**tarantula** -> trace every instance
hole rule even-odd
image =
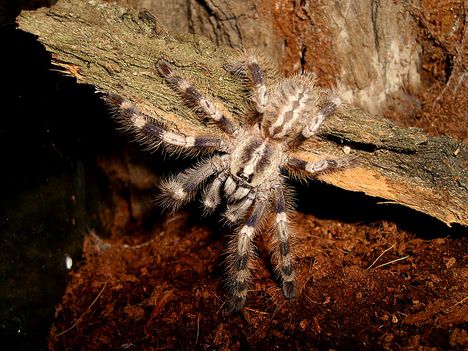
[[[269,217],[274,218],[273,253],[277,273],[281,282],[284,296],[289,299],[296,296],[296,283],[291,244],[292,235],[288,219],[291,206],[290,192],[285,184],[286,174],[312,176],[322,172],[346,167],[350,163],[348,158],[327,159],[311,162],[302,159],[292,153],[302,142],[316,134],[324,119],[335,112],[342,102],[337,96],[322,103],[324,92],[315,86],[314,76],[306,74],[277,79],[268,87],[257,57],[254,53],[245,53],[234,63],[229,65],[229,70],[241,77],[242,81],[247,82],[252,92],[248,103],[254,107],[254,117],[247,126],[241,126],[223,105],[201,92],[182,76],[164,59],[158,59],[156,68],[167,84],[204,118],[214,122],[224,133],[222,137],[215,133],[211,135],[188,135],[173,131],[153,117],[138,110],[132,102],[116,94],[110,94],[106,98],[121,125],[135,134],[137,140],[152,149],[160,146],[171,152],[195,152],[210,155],[194,167],[180,173],[162,183],[160,199],[164,206],[173,210],[193,199],[198,192],[202,192],[202,203],[206,212],[211,212],[223,203],[228,204],[223,216],[230,223],[239,226],[229,243],[227,267],[227,285],[229,296],[229,305],[232,310],[239,310],[245,304],[254,251],[253,238],[261,228],[262,219]]]

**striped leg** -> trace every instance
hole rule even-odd
[[[260,68],[255,56],[252,56],[250,61],[247,66],[249,70],[252,77],[252,80],[254,84],[254,94],[253,98],[255,103],[257,112],[264,113],[266,106],[268,102],[268,96],[266,86],[264,80],[263,73]]]
[[[284,296],[289,299],[294,298],[296,294],[296,289],[295,272],[293,266],[293,261],[291,251],[290,238],[291,234],[288,225],[288,220],[286,210],[286,203],[282,185],[275,188],[276,232],[276,251],[274,255],[276,263],[277,263],[276,270],[282,282],[282,287]]]
[[[244,217],[251,206],[255,198],[255,191],[250,191],[243,199],[235,203],[229,204],[224,216],[227,221],[232,224],[237,223],[244,218]]]
[[[261,114],[264,113],[266,106],[268,102],[268,94],[265,82],[263,73],[259,65],[258,58],[254,52],[248,52],[243,54],[240,60],[229,65],[228,64],[228,69],[234,73],[239,75],[246,76],[252,82],[253,86],[253,92],[252,99],[255,105],[256,111]]]
[[[336,112],[336,111],[341,104],[341,99],[337,97],[330,101],[321,109],[319,111],[307,124],[302,131],[302,137],[306,139],[317,133],[317,131],[325,119],[327,117]]]
[[[178,174],[177,176],[161,183],[160,188],[162,193],[157,197],[163,207],[170,209],[174,211],[182,205],[192,200],[198,190],[208,178],[223,171],[228,166],[222,157],[216,156],[206,161],[202,162],[196,166]]]
[[[219,125],[221,129],[230,134],[236,134],[239,128],[230,115],[227,110],[220,111],[220,108],[214,103],[204,96],[184,78],[178,75],[167,61],[161,59],[155,64],[159,72],[166,80],[169,86],[170,86],[183,97],[188,100],[191,105],[202,112],[207,117]]]
[[[217,175],[217,176],[206,189],[206,190],[203,196],[203,206],[206,212],[207,213],[211,213],[221,202],[221,189],[227,177],[227,170]]]
[[[161,145],[168,151],[172,152],[195,151],[201,148],[206,149],[218,150],[222,151],[226,148],[225,143],[222,139],[214,136],[202,136],[194,137],[168,131],[163,124],[154,118],[146,114],[139,112],[133,103],[126,99],[116,94],[109,94],[104,98],[113,111],[116,119],[124,130],[133,132],[137,140],[144,145],[151,151]]]
[[[288,159],[287,165],[297,170],[304,171],[311,174],[339,169],[345,168],[351,165],[353,159],[351,158],[327,159],[314,162],[309,162],[296,157],[292,157]]]
[[[267,199],[262,197],[256,197],[253,210],[245,223],[237,234],[236,233],[230,244],[230,253],[228,259],[228,288],[231,296],[229,302],[229,306],[231,310],[237,311],[241,309],[245,303],[248,289],[248,282],[250,275],[250,271],[251,259],[254,254],[252,241],[256,231],[260,225],[260,223],[265,211]]]

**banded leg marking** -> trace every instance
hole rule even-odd
[[[246,195],[243,199],[235,203],[229,204],[224,216],[228,222],[232,224],[237,223],[242,219],[243,219],[245,215],[251,206],[255,198],[255,193],[252,191]]]
[[[203,206],[205,210],[209,213],[213,211],[221,202],[221,189],[227,177],[227,171],[226,171],[219,174],[211,183],[206,190],[203,199]]]
[[[250,265],[253,254],[253,245],[252,240],[264,214],[266,206],[266,199],[257,197],[252,212],[245,223],[241,228],[238,234],[236,234],[230,244],[230,250],[228,276],[229,288],[231,295],[229,305],[232,310],[239,311],[244,305],[246,300],[248,289],[248,282],[250,275]]]
[[[252,85],[253,90],[252,97],[257,113],[264,114],[266,106],[268,102],[268,94],[263,73],[258,62],[258,58],[254,52],[250,51],[251,52],[245,52],[241,55],[240,59],[227,65],[227,69],[233,73],[241,76],[247,78]]]
[[[157,61],[156,66],[159,72],[165,79],[170,87],[171,87],[183,97],[191,103],[194,107],[202,112],[207,117],[212,120],[220,126],[220,128],[230,134],[235,134],[239,128],[227,113],[228,112],[221,112],[215,104],[202,94],[185,79],[177,74],[172,67],[167,61],[161,59]]]
[[[162,182],[160,186],[161,192],[158,199],[163,207],[168,208],[174,211],[179,207],[193,199],[194,196],[202,184],[210,177],[220,172],[226,166],[220,157],[215,156],[207,161],[203,162],[198,165],[179,174],[174,178]]]
[[[259,65],[255,56],[252,56],[250,61],[247,65],[251,75],[254,86],[254,93],[253,100],[254,100],[257,112],[264,113],[266,106],[268,102],[268,95],[264,79],[263,73]]]
[[[282,187],[277,187],[275,191],[276,231],[277,252],[275,254],[277,262],[277,266],[276,269],[282,281],[282,288],[284,296],[289,299],[296,297],[296,287],[295,272],[293,266],[293,260],[291,251],[290,238],[291,234],[288,225],[288,220],[286,212],[286,205],[285,198]]]
[[[146,114],[139,112],[134,104],[128,100],[116,94],[109,94],[106,98],[106,102],[109,104],[113,111],[117,120],[124,130],[133,132],[137,140],[151,150],[156,148],[161,145],[170,151],[176,152],[185,149],[192,149],[203,148],[221,150],[225,150],[225,144],[223,140],[217,137],[208,135],[195,137],[186,135],[181,133],[176,133],[166,130],[165,126],[154,118]]]
[[[326,104],[307,124],[302,131],[302,136],[307,139],[308,138],[315,134],[325,119],[327,117],[336,112],[336,111],[341,104],[341,99],[337,97]]]

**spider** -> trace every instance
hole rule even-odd
[[[287,78],[275,78],[268,87],[257,54],[245,51],[238,60],[225,67],[247,83],[251,92],[248,102],[254,116],[246,126],[241,126],[224,106],[201,92],[175,70],[167,60],[159,59],[156,63],[156,68],[168,86],[182,97],[181,103],[187,103],[203,118],[215,123],[224,134],[190,135],[174,131],[149,114],[139,111],[135,105],[127,99],[112,93],[105,97],[120,125],[133,132],[137,140],[151,149],[160,147],[172,153],[204,154],[208,156],[196,165],[162,182],[160,199],[163,206],[173,210],[193,199],[197,193],[201,193],[203,209],[207,212],[211,212],[221,205],[226,204],[224,217],[231,225],[238,225],[228,245],[227,274],[228,305],[231,310],[240,310],[246,302],[250,273],[253,267],[254,249],[253,239],[263,226],[262,219],[271,218],[273,255],[275,270],[281,283],[284,296],[288,299],[296,297],[296,278],[291,241],[293,233],[290,227],[291,207],[291,193],[284,181],[290,175],[304,177],[317,175],[321,172],[344,168],[350,164],[350,158],[321,159],[315,162],[308,162],[293,153],[304,141],[315,135],[325,118],[335,112],[341,104],[340,97],[331,98],[315,85],[315,78],[310,74],[297,75]]]

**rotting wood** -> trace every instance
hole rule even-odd
[[[210,127],[199,122],[194,114],[177,102],[178,98],[162,81],[154,69],[154,61],[163,56],[194,80],[196,85],[218,98],[235,113],[240,114],[246,92],[236,79],[224,69],[224,64],[235,54],[232,49],[218,47],[202,37],[189,34],[175,38],[167,33],[156,17],[146,11],[137,11],[95,1],[62,0],[50,9],[44,8],[37,11],[24,11],[18,18],[19,28],[37,35],[39,40],[52,55],[53,64],[60,67],[63,72],[76,78],[78,82],[94,85],[99,92],[116,92],[136,102],[151,112],[158,111],[158,115],[173,127],[183,131],[206,132]],[[468,143],[458,141],[448,137],[429,137],[416,128],[402,128],[381,117],[371,115],[357,109],[348,108],[327,121],[320,138],[306,143],[301,151],[303,157],[313,160],[320,154],[339,155],[345,146],[351,147],[353,154],[358,156],[358,166],[348,170],[319,176],[321,180],[347,190],[363,192],[370,196],[379,197],[390,203],[404,205],[434,217],[449,225],[456,223],[468,226]]]

